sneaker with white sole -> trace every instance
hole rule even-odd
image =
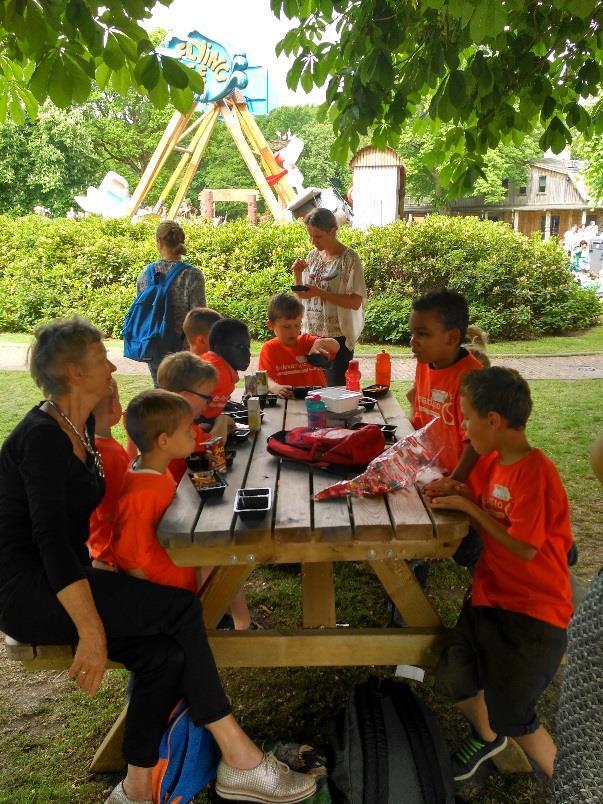
[[[499,736],[493,741],[486,743],[473,729],[470,736],[452,758],[453,779],[458,782],[465,781],[472,777],[483,763],[505,749],[507,745],[507,736]]]
[[[223,799],[230,800],[259,802],[263,804],[292,804],[303,801],[316,791],[316,782],[314,778],[291,770],[287,765],[277,760],[273,753],[269,752],[265,754],[259,765],[251,769],[243,770],[234,768],[221,761],[218,766],[215,790]]]
[[[123,782],[120,782],[113,790],[109,796],[105,801],[105,804],[152,804],[152,800],[144,800],[136,799],[138,800],[131,799],[127,796],[123,787]]]

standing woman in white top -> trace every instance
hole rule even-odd
[[[345,384],[345,372],[354,353],[354,347],[362,331],[364,322],[364,307],[367,296],[362,264],[357,253],[337,240],[337,222],[332,212],[324,208],[317,208],[306,215],[304,219],[313,248],[305,259],[297,259],[293,265],[295,284],[307,286],[307,290],[296,292],[304,304],[303,331],[317,336],[334,338],[340,343],[340,349],[326,372],[328,384],[334,386]]]

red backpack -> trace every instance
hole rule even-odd
[[[345,474],[363,469],[385,449],[385,439],[381,430],[377,425],[367,425],[355,430],[350,430],[339,428],[326,428],[317,430],[301,427],[275,433],[267,439],[267,449],[271,454],[284,459],[308,464],[314,468],[330,470]]]

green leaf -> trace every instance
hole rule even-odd
[[[27,6],[25,17],[28,44],[31,48],[30,52],[38,52],[43,49],[46,44],[48,31],[46,24],[36,5],[30,2]]]
[[[58,54],[54,61],[48,83],[48,94],[53,103],[60,108],[67,108],[71,103],[73,97],[71,83],[65,70],[62,58]]]
[[[118,43],[121,50],[129,61],[134,62],[138,59],[138,53],[137,44],[129,37],[121,33],[116,32],[114,35]]]
[[[101,62],[97,68],[95,74],[95,79],[98,86],[101,91],[105,89],[111,76],[112,72],[111,68],[104,62]]]
[[[76,61],[71,58],[66,54],[64,61],[65,70],[69,77],[72,87],[72,98],[77,102],[82,103],[86,101],[90,93],[91,87],[91,81],[88,75],[84,72]]]
[[[183,89],[189,85],[189,80],[186,73],[178,61],[171,57],[166,56],[162,56],[161,63],[161,68],[166,82],[171,86]],[[142,83],[150,89],[158,82],[159,76],[149,87],[145,82],[143,72],[142,76],[143,78]],[[148,58],[155,60],[153,57],[149,56]]]
[[[184,114],[188,113],[193,105],[194,101],[193,93],[190,88],[181,89],[173,86],[169,89],[171,101],[178,111]]]
[[[465,103],[466,95],[465,77],[461,71],[457,70],[451,72],[448,80],[447,93],[452,103],[457,109],[461,109]]]
[[[161,74],[161,70],[157,56],[153,54],[150,54],[141,58],[137,64],[134,71],[134,75],[139,84],[142,84],[146,89],[150,90],[156,85],[160,78]]]
[[[103,59],[108,66],[113,70],[117,70],[121,68],[125,61],[125,57],[123,52],[115,35],[111,33],[107,36],[107,41],[103,53]]]
[[[32,121],[36,118],[38,111],[38,104],[32,93],[26,88],[22,86],[16,85],[14,89],[19,96],[27,113]]]
[[[490,28],[490,2],[478,2],[475,6],[473,14],[470,23],[470,35],[473,42],[478,44],[482,42],[486,37]]]
[[[287,85],[289,89],[294,90],[297,88],[302,71],[304,67],[304,60],[299,56],[294,62],[292,66],[287,75]]]
[[[154,88],[148,91],[150,100],[156,108],[164,108],[169,100],[169,88],[162,76]]]
[[[111,84],[115,91],[123,97],[126,97],[132,85],[131,73],[125,64],[118,70],[113,72],[111,78]]]
[[[41,103],[48,97],[49,91],[49,84],[57,56],[56,52],[53,52],[39,62],[29,82],[28,86],[36,99]]]
[[[8,85],[4,81],[0,86],[0,123],[4,124],[6,120],[7,111],[8,93]]]
[[[11,100],[10,99],[9,109],[12,119],[15,124],[20,125],[25,121],[25,114],[22,106],[18,97],[15,93],[12,93]]]

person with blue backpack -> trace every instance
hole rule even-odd
[[[184,230],[176,221],[165,220],[156,229],[156,244],[161,258],[146,266],[138,276],[136,284],[137,296],[126,316],[123,329],[124,356],[148,364],[153,382],[157,388],[157,368],[165,355],[187,348],[183,330],[183,322],[188,312],[195,307],[206,306],[205,281],[202,271],[181,259],[187,252]]]

